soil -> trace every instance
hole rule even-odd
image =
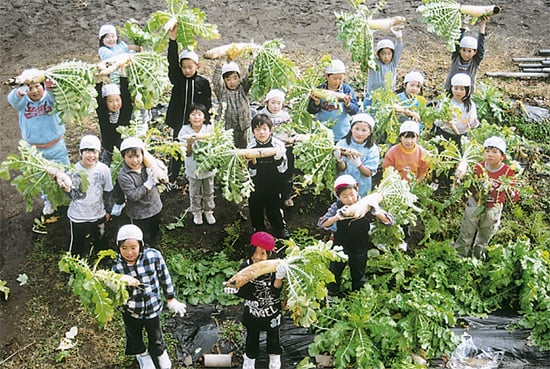
[[[97,31],[102,24],[109,23],[120,25],[131,17],[143,22],[154,11],[166,8],[164,1],[80,0],[11,0],[0,3],[0,63],[4,68],[0,73],[0,80],[4,81],[28,67],[44,68],[65,60],[76,59],[92,62],[97,62]],[[337,30],[333,11],[348,10],[350,5],[339,0],[253,1],[210,0],[206,1],[193,0],[188,3],[206,12],[208,21],[217,24],[222,39],[199,43],[199,51],[225,43],[253,40],[259,42],[279,37],[285,42],[288,54],[300,64],[304,65],[327,53],[349,62],[349,54],[343,51],[335,37]],[[11,292],[7,301],[0,301],[0,358],[6,358],[27,344],[29,328],[21,325],[29,321],[26,303],[30,298],[42,293],[48,302],[66,301],[67,291],[58,287],[61,280],[54,278],[40,278],[27,286],[20,286],[15,280],[20,273],[55,275],[55,266],[39,264],[40,259],[28,259],[27,255],[39,245],[46,253],[61,253],[69,242],[68,225],[62,209],[58,223],[48,225],[48,235],[39,236],[31,231],[33,220],[40,215],[41,203],[37,199],[33,212],[26,212],[21,196],[5,181],[0,181],[0,280],[8,281]],[[491,18],[488,24],[487,53],[478,75],[482,77],[485,71],[516,70],[511,57],[534,56],[539,49],[548,49],[550,0],[497,0],[492,3],[501,7],[501,13]],[[421,1],[403,0],[388,0],[384,16],[402,15],[408,19],[405,31],[405,49],[399,71],[400,75],[415,67],[425,72],[432,91],[442,83],[448,67],[449,55],[442,41],[426,31],[416,10]],[[182,247],[218,248],[223,244],[224,226],[232,224],[240,217],[237,206],[224,201],[218,196],[216,214],[219,222],[213,227],[193,227],[188,218],[185,230],[187,241]],[[534,80],[492,80],[512,96],[540,106],[548,106],[550,95],[547,81]],[[8,105],[5,97],[9,91],[9,86],[1,86],[0,119],[2,126],[0,160],[4,160],[8,154],[17,152],[17,144],[20,138],[16,112]],[[296,197],[296,206],[288,215],[290,229],[314,224],[318,213],[306,211],[311,208],[311,199]],[[182,214],[188,203],[187,197],[172,192],[163,196],[164,206],[163,221],[167,223]],[[83,132],[98,132],[97,126],[91,121],[89,126],[68,127],[67,145],[74,149]],[[247,220],[241,234],[245,238],[250,230]],[[71,312],[59,311],[57,316],[64,316]],[[202,72],[209,76],[207,64]],[[72,162],[78,156],[73,151]]]

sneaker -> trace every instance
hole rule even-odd
[[[172,181],[174,182],[168,182],[170,183],[166,184],[166,187],[168,191],[177,190],[179,189],[179,187],[176,180]]]
[[[269,369],[281,369],[281,359],[280,355],[273,354],[269,354]]]
[[[284,201],[285,208],[286,207],[293,207],[294,205],[294,203],[292,199],[288,199]]]
[[[285,227],[281,230],[280,234],[280,238],[284,239],[288,239],[290,238],[290,234],[289,230]]]
[[[111,212],[111,216],[120,216],[125,206],[125,203],[121,204],[114,204],[112,209]]]
[[[43,209],[42,211],[43,215],[47,216],[53,214],[54,212],[53,206],[52,205],[49,200],[45,200],[44,203]]]
[[[155,369],[155,365],[148,351],[145,351],[144,353],[136,355],[136,359],[139,365],[140,369]]]
[[[204,213],[204,214],[206,218],[207,223],[210,225],[212,225],[216,223],[216,220],[214,216],[212,211],[208,211]]]
[[[198,225],[202,225],[203,223],[202,212],[197,212],[193,213],[193,220],[194,224]]]

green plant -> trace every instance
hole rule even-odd
[[[242,323],[236,321],[232,319],[226,319],[220,324],[216,320],[220,334],[221,339],[232,344],[237,347],[242,347],[244,343],[244,339],[245,329]]]
[[[10,289],[7,285],[7,282],[4,280],[0,280],[0,291],[3,295],[4,300],[7,300],[9,295]]]

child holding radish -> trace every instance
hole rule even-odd
[[[186,305],[175,298],[174,288],[170,274],[162,255],[158,250],[148,247],[144,241],[143,232],[139,227],[133,224],[128,224],[120,227],[117,234],[117,244],[119,253],[111,269],[116,273],[123,274],[124,280],[128,285],[129,298],[126,304],[121,308],[126,334],[125,355],[134,355],[141,369],[170,369],[172,365],[166,349],[160,317],[163,307],[161,290],[167,301],[167,308],[180,318],[186,314]],[[143,335],[144,328],[147,333],[147,347],[144,342]],[[159,366],[156,366],[153,358],[155,358]]]
[[[169,77],[172,87],[170,99],[166,115],[166,124],[173,129],[173,139],[177,139],[179,133],[190,112],[190,107],[194,104],[199,104],[204,106],[208,112],[212,108],[211,93],[211,88],[209,80],[198,73],[199,67],[199,57],[194,51],[188,50],[182,50],[178,55],[177,31],[178,27],[177,22],[169,32],[169,40],[168,51]],[[177,187],[176,182],[183,160],[172,158],[169,165],[170,171],[169,180],[173,187]]]
[[[396,91],[400,103],[397,107],[397,111],[400,115],[400,121],[411,120],[419,122],[420,128],[421,132],[424,126],[421,122],[421,118],[418,109],[426,105],[426,101],[422,95],[422,89],[424,81],[424,76],[419,71],[410,71],[405,75],[402,87]]]
[[[515,175],[514,171],[503,162],[506,158],[506,142],[501,137],[493,136],[484,141],[483,161],[475,166],[474,171],[476,177],[484,182],[477,191],[473,185],[474,190],[467,201],[460,230],[454,245],[458,254],[464,257],[472,256],[478,259],[486,259],[486,247],[493,236],[499,228],[504,202],[508,199],[515,201],[519,200],[519,195],[516,191],[502,188],[505,177],[509,182]]]
[[[351,128],[345,137],[337,143],[334,153],[337,160],[337,169],[339,174],[349,174],[358,182],[359,196],[366,196],[372,189],[372,178],[376,173],[380,158],[380,151],[378,147],[374,142],[372,133],[375,125],[375,121],[369,114],[363,113],[358,113],[351,118]]]
[[[251,117],[249,97],[247,95],[251,87],[251,81],[247,78],[247,74],[241,75],[241,71],[239,65],[235,62],[229,62],[222,65],[216,64],[213,69],[213,75],[212,80],[214,92],[218,100],[219,106],[219,114],[224,113],[223,117],[225,124],[225,129],[233,129],[233,134],[234,143],[237,148],[247,148],[248,142]]]
[[[282,349],[280,341],[280,330],[283,320],[280,296],[283,280],[287,273],[286,264],[279,264],[275,273],[264,274],[252,280],[239,288],[225,287],[224,292],[231,294],[236,294],[244,299],[244,309],[242,321],[247,330],[244,356],[243,369],[255,369],[255,362],[259,355],[260,348],[259,344],[261,331],[267,331],[267,341],[266,350],[269,356],[269,369],[280,369]],[[275,251],[275,239],[271,234],[264,232],[255,232],[251,237],[247,258],[241,265],[241,270],[255,263],[270,259],[276,259],[277,255]]]
[[[99,47],[98,52],[99,56],[102,61],[113,57],[117,55],[122,54],[139,51],[143,51],[141,47],[137,45],[129,45],[118,38],[116,27],[110,24],[105,24],[100,27],[98,35],[99,39]],[[113,72],[110,76],[112,84],[113,83],[119,84],[119,72]]]
[[[152,168],[144,166],[144,161],[147,156],[144,142],[137,138],[133,137],[128,137],[122,141],[120,149],[124,162],[123,166],[118,174],[118,183],[127,199],[126,212],[132,223],[138,225],[143,231],[145,241],[149,244],[154,245],[159,231],[159,219],[162,208],[162,204],[159,192],[156,186]],[[149,162],[149,167],[153,164]]]
[[[376,218],[385,225],[394,225],[394,220],[392,215],[382,209],[374,201],[370,206],[370,211],[363,217],[356,219],[347,219],[341,211],[346,207],[357,203],[361,197],[358,192],[358,183],[352,176],[345,174],[336,178],[334,185],[334,193],[337,199],[323,216],[318,220],[318,226],[323,229],[333,231],[334,245],[342,246],[344,252],[348,257],[347,263],[350,268],[352,283],[352,291],[356,291],[362,288],[365,282],[365,271],[368,251],[375,248],[369,236],[370,225]],[[341,296],[340,288],[341,278],[346,262],[331,262],[329,268],[335,277],[335,281],[327,286],[329,298]]]
[[[484,57],[485,49],[485,44],[486,24],[488,20],[488,16],[481,17],[479,32],[477,38],[472,36],[466,35],[466,24],[461,29],[461,34],[455,50],[451,56],[451,63],[448,74],[446,78],[444,86],[445,90],[450,90],[452,85],[451,81],[452,77],[458,73],[464,73],[470,76],[472,81],[471,88],[473,93],[475,85],[477,70]]]
[[[248,144],[248,149],[273,148],[277,149],[275,155],[266,157],[252,158],[248,160],[248,169],[254,183],[254,189],[251,193],[249,199],[249,207],[251,223],[255,231],[263,231],[267,229],[264,220],[264,212],[268,219],[274,234],[278,237],[287,239],[290,235],[286,227],[281,208],[281,193],[283,186],[283,175],[287,170],[287,164],[286,149],[284,143],[273,136],[273,124],[267,115],[263,114],[257,114],[252,120],[251,125],[254,135],[254,140]]]
[[[185,154],[185,173],[189,181],[190,210],[193,215],[193,220],[194,224],[199,225],[203,224],[203,213],[209,225],[215,224],[216,220],[213,214],[214,205],[214,184],[215,170],[204,172],[197,171],[197,165],[193,157],[193,148],[195,144],[195,136],[198,134],[208,134],[212,132],[212,126],[210,123],[210,117],[207,109],[204,105],[198,104],[191,104],[185,123],[178,134],[178,139],[182,145],[182,150]]]
[[[332,129],[335,143],[342,139],[349,131],[351,116],[358,112],[358,105],[355,93],[352,87],[344,82],[346,72],[346,68],[343,62],[338,59],[333,59],[331,64],[327,65],[324,74],[326,81],[313,90],[309,99],[307,110],[310,114],[315,114],[315,118],[323,123],[328,123],[332,120]],[[336,98],[333,100],[331,92],[336,92]],[[323,93],[328,89],[328,94]]]

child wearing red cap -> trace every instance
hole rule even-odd
[[[267,344],[266,349],[269,356],[269,369],[281,369],[280,357],[282,350],[280,339],[280,328],[282,323],[281,304],[280,296],[282,284],[282,280],[286,275],[286,266],[282,264],[277,267],[276,273],[262,275],[246,284],[239,289],[227,287],[223,290],[227,293],[236,294],[244,299],[243,325],[247,328],[243,369],[254,369],[256,359],[259,355],[260,331],[267,331]],[[241,270],[250,265],[264,260],[278,258],[274,250],[275,244],[275,238],[267,232],[256,232],[251,237],[247,258],[241,265]]]

